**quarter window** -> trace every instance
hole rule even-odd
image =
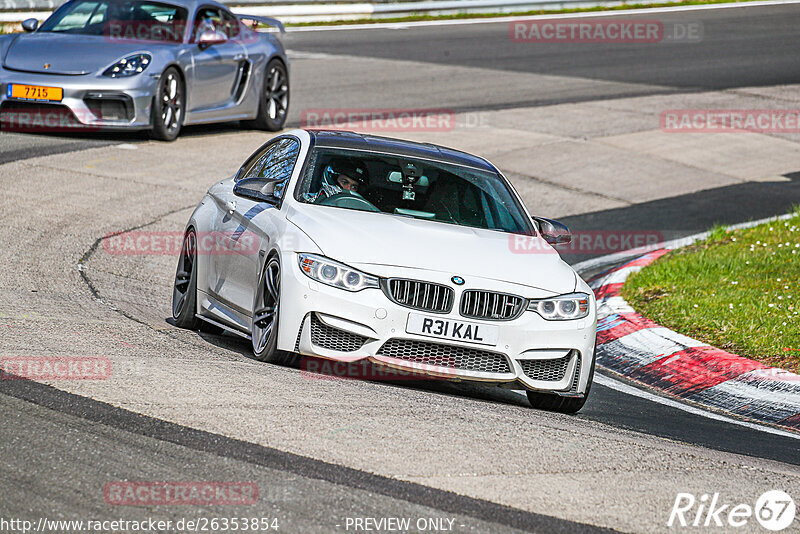
[[[300,146],[298,140],[291,138],[283,138],[269,145],[255,160],[242,176],[242,178],[263,178],[278,182],[275,187],[275,195],[282,198],[285,189],[292,174],[299,152]]]

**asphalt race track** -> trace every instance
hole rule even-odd
[[[216,179],[229,175],[267,136],[228,125],[189,128],[175,144],[149,143],[142,134],[54,135],[0,134],[0,179],[4,184],[2,244],[4,273],[0,280],[0,349],[4,355],[105,355],[114,361],[115,375],[102,383],[36,383],[12,380],[0,381],[0,517],[66,519],[228,517],[274,517],[284,532],[348,532],[347,517],[449,518],[458,532],[664,531],[677,492],[721,493],[728,503],[753,502],[765,491],[776,488],[800,496],[800,438],[680,410],[655,398],[633,395],[617,380],[601,375],[584,410],[572,417],[531,410],[522,394],[470,385],[426,383],[396,384],[308,379],[297,370],[261,364],[249,357],[249,341],[179,330],[167,322],[175,258],[166,256],[114,256],[103,252],[102,236],[127,229],[179,230],[203,192]],[[596,183],[591,154],[579,162],[586,181],[575,185],[540,173],[547,165],[567,165],[552,155],[564,138],[584,141],[578,132],[615,148],[634,145],[626,125],[651,120],[639,110],[656,105],[692,107],[719,101],[752,107],[797,106],[800,95],[782,87],[800,84],[800,57],[797,46],[800,5],[779,5],[635,15],[675,24],[701,24],[704,38],[699,42],[652,45],[534,45],[509,42],[506,22],[287,33],[294,82],[290,126],[300,125],[302,110],[312,108],[448,108],[463,117],[486,117],[491,138],[469,128],[432,135],[430,140],[486,153],[516,184],[532,212],[537,204],[578,230],[661,229],[669,238],[696,233],[717,222],[734,223],[784,213],[800,200],[800,160],[795,134],[748,140],[757,164],[763,155],[765,174],[723,180],[724,151],[712,172],[686,159],[680,168],[695,173],[683,183],[676,175],[628,188],[625,175],[609,183]],[[111,506],[103,501],[103,486],[119,480],[237,480],[258,483],[257,506]],[[741,138],[726,138],[703,146],[735,145]],[[567,258],[572,264],[588,256],[579,254]]]

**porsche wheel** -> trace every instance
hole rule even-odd
[[[530,403],[533,408],[563,413],[572,414],[576,413],[583,408],[589,395],[595,370],[595,362],[593,359],[586,390],[583,397],[564,397],[554,394],[543,393],[532,391],[527,391],[527,395]]]
[[[266,66],[263,90],[260,96],[258,114],[255,120],[250,123],[254,128],[272,131],[282,130],[288,114],[289,100],[289,81],[287,69],[281,60],[276,58],[271,60]]]
[[[198,329],[199,321],[196,316],[197,278],[197,238],[194,229],[190,229],[185,235],[176,271],[173,294],[173,319],[178,327],[190,329]]]
[[[173,141],[178,137],[184,120],[185,104],[185,89],[184,84],[176,68],[170,67],[164,71],[160,77],[152,111],[152,136],[156,139],[164,141]]]
[[[280,364],[290,363],[292,354],[277,349],[279,311],[280,307],[280,283],[281,275],[280,262],[278,256],[271,256],[266,264],[258,284],[253,306],[252,345],[255,358],[261,361]]]

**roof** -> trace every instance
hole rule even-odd
[[[316,146],[332,148],[353,149],[426,159],[475,168],[492,172],[497,172],[493,165],[483,158],[460,151],[428,143],[420,143],[398,139],[345,131],[327,130],[307,130]]]
[[[186,9],[191,11],[191,10],[202,5],[209,5],[218,7],[222,7],[229,11],[231,10],[221,3],[216,0],[154,0],[161,3],[187,8]]]

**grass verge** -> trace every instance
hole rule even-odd
[[[759,0],[685,0],[685,1],[644,4],[625,4],[617,6],[601,6],[586,8],[570,8],[546,10],[536,10],[502,13],[462,13],[443,15],[414,15],[386,18],[366,18],[362,19],[312,22],[302,22],[286,23],[287,27],[346,25],[357,24],[394,23],[426,21],[431,21],[509,17],[518,17],[551,14],[571,14],[576,13],[625,10],[693,5],[730,4],[751,2]]]
[[[800,206],[790,220],[767,223],[750,229],[729,231],[722,227],[715,227],[707,239],[669,253],[630,277],[623,287],[622,296],[641,314],[664,326],[719,348],[774,366],[800,373],[800,243]]]

